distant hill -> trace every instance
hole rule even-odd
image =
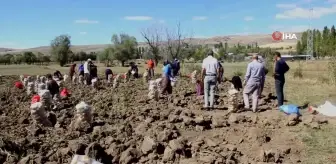
[[[192,44],[211,45],[218,44],[219,42],[223,42],[227,41],[229,45],[238,44],[238,43],[243,44],[249,44],[257,42],[260,47],[269,47],[273,48],[288,47],[290,46],[295,47],[296,45],[296,40],[288,40],[281,42],[273,42],[271,34],[256,34],[254,35],[237,35],[219,36],[208,38],[194,38],[186,39],[186,41]],[[50,46],[40,46],[42,47],[38,47],[26,49],[18,49],[0,48],[0,54],[11,53],[19,53],[27,51],[38,52],[40,52],[44,54],[49,54],[50,52]],[[74,52],[78,52],[83,51],[88,53],[91,52],[96,52],[103,51],[107,46],[108,48],[109,44],[102,44],[98,45],[73,45],[72,47],[72,51]],[[300,40],[302,33],[297,32],[296,35]],[[138,46],[146,46],[146,44],[142,42],[138,44],[140,45]]]
[[[3,52],[7,52],[14,51],[16,49],[4,48],[0,48],[0,53]]]

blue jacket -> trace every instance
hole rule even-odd
[[[79,67],[79,71],[84,71],[84,65],[82,63]]]
[[[172,73],[171,69],[172,71],[172,69],[170,64],[167,64],[167,65],[163,67],[163,75],[169,77],[171,77]]]

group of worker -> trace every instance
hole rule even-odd
[[[253,112],[257,112],[258,100],[261,98],[267,72],[265,62],[261,55],[252,55],[252,61],[248,64],[243,84],[243,95],[245,110],[252,110]],[[214,57],[213,51],[209,51],[206,58],[204,59],[202,64],[201,79],[204,86],[204,108],[214,108],[214,97],[217,83],[221,83],[224,79],[224,68],[220,62]],[[278,106],[283,105],[284,99],[284,94],[283,90],[285,82],[285,74],[289,69],[289,67],[285,61],[281,59],[281,55],[279,52],[275,52],[274,57],[274,72],[273,76],[275,80],[275,88],[277,96]],[[164,61],[162,74],[161,89],[162,94],[172,94],[172,88],[171,81],[179,74],[180,68],[180,61],[176,58],[171,62],[167,60]],[[91,79],[97,77],[97,67],[92,62],[90,58],[86,62],[79,67],[79,75],[85,76],[86,84],[91,85]],[[155,62],[152,58],[147,61],[147,68],[149,79],[154,78]],[[130,63],[130,68],[127,73],[128,76],[133,76],[133,78],[139,78],[138,66],[133,62]],[[75,70],[76,64],[73,64],[70,68],[69,75],[71,79],[75,74]],[[107,79],[109,74],[113,74],[112,70],[108,68],[105,72],[106,78]],[[252,108],[250,107],[249,98],[252,94]]]
[[[256,54],[252,56],[252,61],[248,64],[246,73],[243,84],[244,90],[243,88],[244,110],[251,110],[249,100],[249,96],[252,95],[252,111],[257,112],[258,101],[261,97],[261,94],[263,90],[267,72],[269,71],[266,68],[265,62],[261,56]],[[210,51],[207,56],[203,61],[202,66],[201,78],[204,84],[204,108],[214,108],[214,99],[216,84],[221,81],[223,74],[223,68],[213,54],[213,51]],[[273,76],[275,80],[275,87],[277,96],[278,106],[282,106],[284,102],[284,92],[283,92],[285,81],[285,74],[289,69],[289,67],[285,61],[286,60],[281,59],[281,54],[278,52],[274,52],[274,72]]]

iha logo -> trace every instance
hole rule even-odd
[[[274,31],[276,32],[273,32],[272,37],[274,41],[290,40],[297,40],[297,37],[295,33],[283,33],[278,31]]]

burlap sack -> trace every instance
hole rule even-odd
[[[116,76],[113,82],[113,88],[117,88],[119,86],[120,80],[120,74],[116,75]]]
[[[192,72],[191,75],[191,80],[192,84],[196,84],[197,80],[197,70],[196,70]]]
[[[48,119],[47,114],[47,113],[44,108],[44,106],[41,102],[37,102],[32,104],[31,105],[30,107],[31,111],[31,115],[34,121],[36,121],[36,123],[41,124],[45,126],[50,126],[51,128],[52,124]]]
[[[28,95],[32,95],[34,92],[34,84],[35,86],[34,82],[28,82],[26,87],[27,89],[26,88],[27,94]]]
[[[153,99],[158,100],[159,98],[159,94],[157,82],[155,80],[151,80],[150,82],[149,80],[149,90],[148,97],[149,99]]]
[[[107,83],[112,83],[113,79],[113,75],[111,74],[109,74],[107,78]]]

